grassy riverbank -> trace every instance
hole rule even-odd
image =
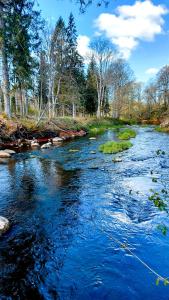
[[[27,138],[28,135],[34,137],[34,132],[37,135],[43,136],[45,133],[52,134],[56,133],[56,136],[59,131],[77,131],[84,130],[91,135],[95,135],[103,133],[108,129],[117,130],[128,124],[128,125],[132,125],[130,121],[118,120],[110,118],[99,119],[93,118],[80,118],[74,119],[66,117],[64,118],[57,118],[49,120],[44,120],[39,123],[35,119],[31,118],[20,118],[14,117],[9,119],[4,115],[0,115],[0,141],[19,139],[17,138]]]

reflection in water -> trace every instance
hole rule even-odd
[[[168,299],[168,293],[162,285],[157,288],[154,283],[154,277],[123,250],[110,239],[111,234],[123,242],[131,243],[133,251],[161,273],[165,275],[168,273],[169,249],[169,237],[164,238],[157,232],[156,227],[160,218],[161,222],[165,219],[164,215],[156,211],[151,202],[147,200],[149,189],[152,188],[151,170],[160,176],[166,176],[167,169],[162,167],[163,158],[155,156],[155,151],[162,146],[165,151],[169,146],[169,138],[163,135],[140,128],[140,133],[134,141],[134,147],[122,154],[122,163],[116,164],[112,163],[112,156],[104,155],[98,152],[94,157],[91,151],[96,151],[99,145],[103,142],[114,137],[114,133],[110,131],[96,140],[80,139],[67,144],[63,147],[44,151],[35,151],[33,156],[31,152],[17,155],[6,165],[0,165],[0,214],[9,218],[12,223],[11,231],[1,237],[0,246],[0,299],[10,300],[69,299],[89,300],[136,299]],[[69,153],[70,148],[79,148],[79,153]],[[163,178],[168,186],[167,176]],[[160,189],[157,183],[154,188]],[[169,166],[169,158],[165,157],[167,161]],[[98,168],[91,169],[92,165]]]
[[[52,299],[58,299],[58,295],[56,291],[57,279],[59,275],[59,271],[63,266],[66,250],[70,244],[73,237],[73,228],[78,221],[78,183],[79,171],[66,171],[54,161],[48,161],[41,159],[38,161],[34,161],[34,165],[28,168],[28,164],[22,163],[17,168],[23,171],[18,174],[18,169],[13,170],[12,175],[11,186],[8,186],[11,193],[14,188],[16,189],[15,199],[9,203],[9,207],[6,206],[6,210],[14,212],[13,207],[15,207],[15,216],[16,222],[9,236],[7,236],[0,246],[1,254],[0,259],[0,263],[3,267],[1,271],[1,295],[13,299],[44,299],[44,293]],[[52,283],[46,287],[45,282],[50,274],[52,265],[56,273],[53,278],[55,285],[52,289]],[[42,191],[45,193],[45,202],[41,203],[34,200],[40,198]]]

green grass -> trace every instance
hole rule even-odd
[[[120,133],[116,136],[121,140],[129,140],[131,138],[135,138],[136,136],[136,131],[132,129],[126,128],[128,129],[125,129],[119,132]]]
[[[89,134],[92,135],[98,135],[102,134],[107,130],[105,128],[101,128],[100,126],[100,128],[94,127],[95,128],[90,128],[89,130]]]
[[[165,133],[169,133],[169,128],[167,127],[163,127],[157,126],[156,128],[155,126],[155,131]]]
[[[120,152],[121,152],[130,148],[131,146],[132,148],[132,143],[128,141],[114,142],[116,141],[109,141],[104,144],[100,145],[99,150],[100,151],[106,154],[114,154]]]

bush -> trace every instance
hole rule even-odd
[[[118,134],[118,138],[121,140],[127,140],[131,138],[135,138],[136,136],[136,132],[132,129],[125,129]]]
[[[106,154],[114,154],[120,152],[121,152],[130,148],[131,146],[132,148],[132,143],[128,141],[121,142],[109,141],[104,144],[100,145],[99,150],[100,151]]]

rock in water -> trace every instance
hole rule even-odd
[[[50,142],[48,143],[47,143],[41,146],[41,149],[47,149],[51,147],[52,145],[52,143]]]
[[[0,216],[0,236],[3,232],[4,233],[9,229],[10,225],[9,221],[7,221],[9,220],[4,217]]]
[[[7,151],[0,150],[0,158],[10,158],[11,156],[12,155],[6,152]]]
[[[115,158],[112,160],[114,163],[122,162],[122,159],[119,157]]]
[[[90,137],[89,140],[96,140],[96,137]]]
[[[63,138],[57,137],[56,137],[52,139],[53,144],[55,144],[59,143],[63,141]]]
[[[32,142],[31,145],[32,148],[38,148],[40,146],[39,143],[35,142]]]
[[[16,153],[14,150],[9,149],[5,149],[4,151],[9,154],[12,155]]]

